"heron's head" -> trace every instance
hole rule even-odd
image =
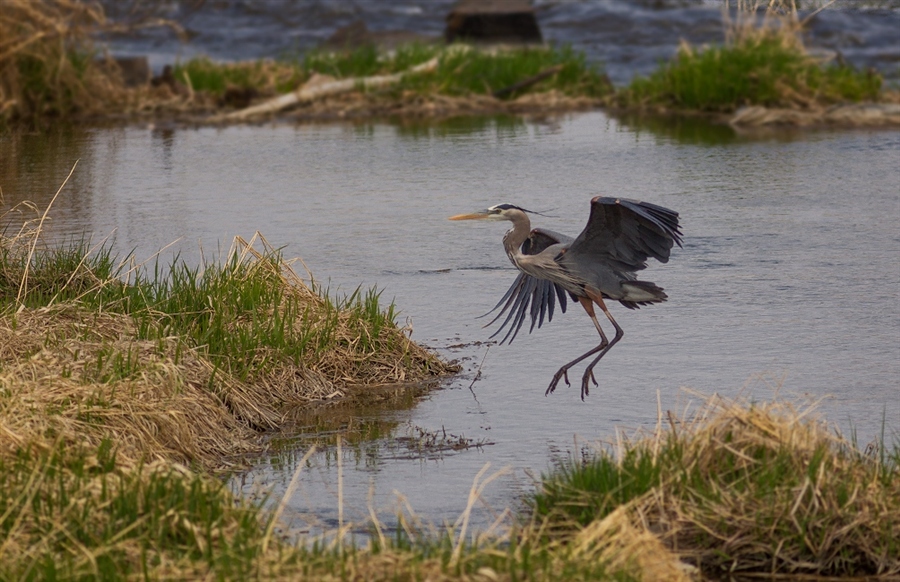
[[[456,215],[449,218],[449,220],[483,220],[500,221],[507,220],[512,221],[526,213],[532,212],[512,204],[502,203],[474,213]]]

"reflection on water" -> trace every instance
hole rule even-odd
[[[639,135],[657,136],[661,139],[685,144],[714,146],[730,144],[740,141],[741,137],[729,125],[719,124],[711,124],[703,119],[680,116],[650,116],[631,113],[614,114],[618,123]]]
[[[499,137],[512,137],[529,131],[530,124],[520,116],[505,115],[495,116],[463,116],[440,120],[431,120],[418,118],[391,120],[398,134],[405,137],[430,139],[435,137],[450,139],[457,137],[464,139],[472,135],[482,134],[487,131],[493,132]],[[374,130],[374,126],[367,124],[359,125],[359,132],[366,132],[371,135]]]
[[[465,371],[411,409],[385,413],[385,447],[411,427],[495,444],[426,460],[348,451],[343,459],[346,519],[366,519],[369,504],[392,513],[397,490],[429,521],[454,520],[464,507],[473,478],[485,463],[516,469],[487,492],[485,500],[494,511],[513,504],[554,458],[579,450],[584,443],[657,422],[657,402],[679,414],[690,399],[679,388],[765,399],[777,391],[790,398],[821,399],[824,415],[866,443],[885,428],[888,435],[900,430],[900,199],[900,131],[819,132],[753,139],[691,122],[620,120],[589,112],[532,124],[509,118],[422,123],[209,128],[174,131],[128,128],[62,131],[52,136],[8,135],[0,139],[1,215],[20,200],[49,201],[76,158],[82,159],[74,177],[55,204],[49,235],[59,237],[87,232],[98,238],[115,232],[117,250],[145,257],[178,238],[174,250],[192,262],[229,244],[231,237],[260,231],[289,256],[300,255],[319,278],[342,290],[377,284],[413,324],[414,338],[463,363]],[[612,307],[626,335],[596,371],[600,386],[582,403],[576,387],[543,396],[553,371],[597,340],[592,324],[577,308],[508,346],[479,344],[491,334],[475,318],[494,305],[514,276],[500,242],[505,225],[449,222],[446,217],[504,201],[549,212],[559,218],[537,217],[536,225],[576,235],[585,223],[591,195],[614,194],[657,202],[682,212],[686,245],[665,265],[654,264],[641,276],[666,288],[670,301],[634,312]],[[291,506],[296,515],[307,513],[326,523],[337,523],[335,452],[325,442],[326,452],[312,459]],[[244,491],[269,485],[278,500],[303,452],[295,460],[284,454],[244,476]],[[478,523],[490,523],[492,511],[482,511]]]

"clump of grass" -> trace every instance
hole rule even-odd
[[[389,59],[370,46],[343,53],[309,53],[304,62],[304,69],[341,77],[350,77],[397,73],[436,56],[441,55],[438,67],[434,72],[408,76],[389,90],[394,97],[407,91],[422,95],[446,95],[451,96],[490,95],[553,67],[559,67],[558,71],[533,86],[509,94],[514,97],[529,91],[556,91],[569,96],[600,97],[612,90],[609,82],[598,67],[587,62],[584,56],[568,47],[535,47],[511,50],[486,51],[461,45],[444,49],[429,45],[410,45],[399,48]]]
[[[770,3],[761,22],[757,20],[757,4],[740,2],[736,18],[730,19],[726,8],[726,45],[697,49],[683,44],[674,60],[646,78],[638,78],[616,95],[615,100],[620,106],[729,113],[745,105],[760,105],[770,107],[815,108],[842,102],[877,101],[880,95],[883,77],[873,71],[859,71],[846,64],[823,64],[807,54],[800,39],[803,24],[798,17],[792,1],[782,0]]]
[[[674,61],[648,77],[636,79],[616,97],[621,105],[632,107],[661,107],[669,109],[709,112],[732,112],[745,105],[761,105],[769,107],[811,107],[849,101],[878,100],[882,79],[877,73],[860,72],[847,65],[821,65],[795,49],[786,47],[777,39],[769,38],[734,46],[714,47],[698,51],[683,47]]]
[[[684,560],[696,563],[709,573],[738,572],[839,576],[898,575],[900,565],[900,445],[873,458],[862,453],[821,422],[784,403],[754,404],[713,400],[693,419],[622,446],[618,456],[607,451],[583,462],[573,462],[544,477],[542,487],[531,501],[534,515],[547,520],[550,535],[559,537],[625,512],[635,524],[643,524]]]
[[[215,62],[205,57],[199,57],[174,65],[173,75],[176,80],[181,81],[189,80],[192,88],[196,91],[203,91],[221,98],[229,88],[254,90],[261,94],[270,94],[285,93],[293,90],[309,77],[305,71],[294,62],[267,60],[236,62]]]

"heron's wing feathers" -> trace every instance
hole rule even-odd
[[[536,228],[531,231],[529,236],[522,245],[521,250],[524,255],[536,255],[552,245],[561,243],[565,244],[573,242],[572,237],[548,229]]]
[[[587,226],[569,247],[570,259],[580,256],[589,256],[594,260],[603,260],[611,267],[624,271],[637,271],[645,268],[647,258],[652,257],[664,263],[668,261],[671,249],[674,244],[682,245],[682,241],[677,212],[654,204],[619,198],[597,197],[592,200],[590,217]]]
[[[506,334],[500,343],[512,342],[529,315],[532,323],[529,332],[533,331],[535,325],[540,328],[543,324],[545,315],[548,322],[552,319],[558,298],[560,310],[564,313],[567,307],[567,299],[564,290],[550,281],[539,279],[520,272],[502,300],[492,311],[502,306],[500,311],[485,327],[490,325],[506,315],[500,326],[490,338],[496,337],[506,329]]]
[[[500,301],[485,316],[500,308],[500,312],[484,327],[491,325],[506,314],[506,317],[498,329],[491,337],[499,335],[510,323],[511,325],[500,343],[512,342],[526,320],[526,315],[531,317],[530,333],[536,325],[539,329],[543,324],[545,316],[548,322],[552,320],[558,298],[561,311],[566,312],[567,302],[565,291],[557,285],[547,280],[539,279],[520,272]],[[535,255],[555,244],[572,242],[571,237],[545,229],[533,229],[522,246],[522,254]]]

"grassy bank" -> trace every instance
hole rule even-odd
[[[692,419],[658,427],[656,433],[620,443],[589,458],[570,462],[544,478],[541,490],[530,500],[536,521],[544,523],[547,538],[557,540],[586,535],[585,531],[604,527],[604,522],[626,520],[642,531],[652,532],[670,551],[714,577],[730,574],[769,574],[785,576],[900,576],[900,443],[884,443],[865,454],[806,409],[799,412],[787,403],[752,404],[714,399]]]
[[[132,257],[116,258],[105,247],[91,249],[82,242],[42,249],[38,229],[27,225],[17,235],[0,238],[0,378],[22,391],[6,392],[7,427],[18,436],[7,444],[65,437],[96,446],[116,432],[119,453],[135,461],[148,454],[210,469],[242,449],[252,450],[253,431],[279,427],[285,405],[345,395],[352,387],[421,381],[449,373],[453,369],[409,339],[407,331],[396,324],[393,305],[382,306],[377,290],[360,290],[336,300],[305,283],[282,257],[260,237],[250,244],[238,238],[224,263],[191,267],[176,259],[170,266],[136,264]],[[32,413],[51,423],[30,419]],[[135,425],[132,415],[147,421]],[[119,429],[136,433],[123,436]]]

